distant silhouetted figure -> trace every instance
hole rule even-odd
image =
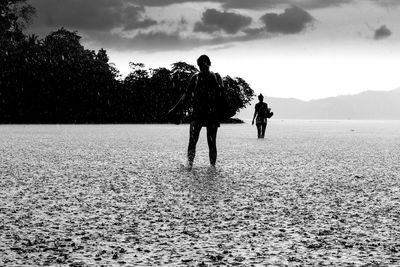
[[[207,129],[207,138],[209,150],[209,158],[211,166],[214,170],[217,158],[217,149],[216,145],[217,131],[220,124],[218,117],[217,108],[218,99],[221,94],[221,89],[223,86],[222,80],[219,74],[210,71],[211,61],[207,55],[201,55],[197,61],[200,71],[198,74],[193,75],[185,92],[178,102],[169,112],[170,116],[172,114],[185,103],[189,101],[191,114],[190,117],[190,132],[187,158],[188,156],[188,169],[192,168],[196,150],[196,147],[201,129],[204,125]]]
[[[267,103],[263,102],[264,97],[261,93],[258,97],[259,101],[260,102],[255,105],[255,110],[252,122],[252,125],[254,125],[254,120],[256,120],[256,124],[258,136],[258,138],[264,138],[267,124],[267,120],[269,113],[269,109]]]

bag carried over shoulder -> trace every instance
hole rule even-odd
[[[271,118],[274,114],[274,112],[271,112],[271,108],[268,108],[267,118]]]
[[[237,110],[235,106],[232,105],[233,101],[230,101],[229,92],[229,88],[224,87],[220,87],[221,91],[217,104],[218,118],[221,121],[227,120],[234,116],[235,115]]]
[[[236,103],[231,99],[232,95],[229,92],[230,89],[224,85],[221,78],[218,73],[214,74],[216,79],[219,86],[218,90],[219,94],[217,98],[217,110],[218,120],[220,121],[224,121],[229,119],[235,115],[237,111],[237,107],[232,103]]]
[[[274,114],[275,113],[271,112],[271,108],[268,108],[268,105],[264,102],[260,103],[255,104],[258,106],[257,112],[258,110],[258,116],[262,118],[271,118]]]

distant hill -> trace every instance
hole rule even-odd
[[[308,101],[304,101],[292,98],[280,98],[266,97],[266,101],[274,113],[274,118],[283,119],[353,119],[388,120],[400,120],[400,88],[390,91],[368,91],[353,95],[346,95],[315,100]],[[252,119],[254,112],[254,105],[259,101],[253,100],[252,105],[241,111],[238,117],[245,120]]]

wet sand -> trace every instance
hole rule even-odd
[[[218,134],[218,163],[216,172],[208,170],[208,154],[204,128],[201,133],[194,169],[189,172],[184,169],[188,132],[188,125],[96,125],[76,126],[70,125],[0,126],[0,266],[64,265],[69,266],[259,266],[267,265],[289,266],[319,265],[324,266],[400,266],[400,122],[304,121],[288,121],[272,120],[267,129],[266,140],[256,140],[256,128],[249,125],[222,125]]]

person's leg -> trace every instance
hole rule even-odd
[[[261,124],[257,123],[256,125],[257,129],[258,138],[261,138],[261,130],[262,132]]]
[[[218,127],[215,125],[211,125],[213,126],[207,126],[207,139],[209,150],[209,158],[211,166],[215,166],[217,158],[217,150],[216,143],[217,133]]]
[[[187,153],[188,158],[188,162],[189,166],[187,167],[191,167],[193,165],[194,157],[195,159],[196,146],[202,126],[201,123],[200,123],[193,121],[190,124],[190,132],[188,150],[188,155]]]
[[[265,134],[266,128],[267,123],[263,123],[262,126],[262,131],[261,138],[264,138]]]

